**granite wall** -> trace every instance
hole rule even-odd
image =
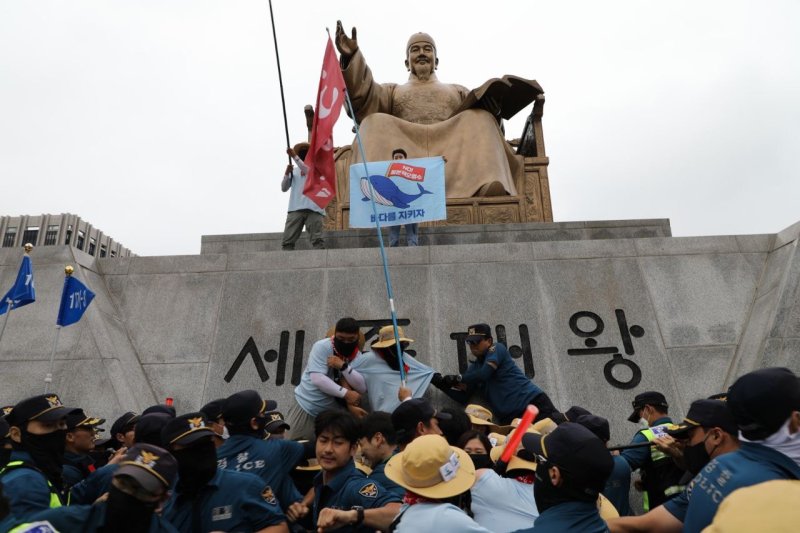
[[[724,390],[738,375],[760,366],[781,364],[800,372],[800,222],[778,234],[684,238],[664,237],[442,245],[388,250],[398,311],[420,360],[446,373],[466,364],[466,348],[460,337],[470,323],[487,321],[510,346],[519,365],[564,409],[576,403],[611,419],[613,441],[627,441],[635,427],[625,421],[633,395],[646,389],[662,389],[674,407],[674,414],[681,417],[693,399]],[[38,301],[12,312],[0,348],[0,405],[41,392],[56,331],[55,323],[65,264],[74,264],[77,276],[98,294],[81,322],[60,331],[52,388],[69,404],[83,406],[90,413],[112,419],[126,409],[139,410],[166,397],[173,397],[179,411],[195,410],[206,401],[252,387],[277,400],[286,413],[310,347],[340,317],[349,315],[363,321],[368,332],[390,317],[379,254],[375,248],[330,249],[322,251],[218,253],[185,256],[96,259],[69,247],[41,247],[32,252]],[[4,249],[0,251],[0,288],[5,291],[13,282],[23,250]],[[450,402],[435,390],[436,401]]]

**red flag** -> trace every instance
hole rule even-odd
[[[336,190],[336,182],[332,134],[334,126],[339,116],[344,99],[345,85],[331,39],[329,37],[325,52],[318,92],[310,145],[305,162],[309,169],[305,185],[302,193],[322,208],[326,207],[335,196]]]

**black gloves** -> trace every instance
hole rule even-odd
[[[447,375],[443,376],[439,373],[435,373],[432,378],[431,383],[436,387],[442,390],[449,389],[459,384],[461,380],[459,375]]]

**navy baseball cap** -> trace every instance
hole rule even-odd
[[[118,419],[116,419],[112,425],[110,432],[112,439],[119,433],[125,433],[125,428],[129,426],[133,427],[139,419],[139,414],[129,411],[120,416]]]
[[[136,480],[144,489],[153,494],[162,493],[170,488],[175,480],[178,470],[177,460],[166,450],[157,446],[141,443],[137,443],[128,450],[113,477],[128,475]]]
[[[189,445],[205,437],[211,437],[217,434],[207,426],[207,420],[205,415],[201,412],[196,412],[182,415],[171,419],[164,427],[161,434],[162,440],[165,446],[179,445],[184,446]]]
[[[650,405],[668,408],[668,404],[665,397],[662,393],[655,391],[646,391],[635,396],[635,397],[632,403],[633,410],[632,414],[628,417],[628,422],[637,423],[640,417],[639,412],[645,405]]]
[[[671,429],[667,430],[668,435],[678,438],[686,438],[690,429],[697,427],[703,427],[707,428],[718,427],[731,435],[738,436],[738,429],[732,413],[726,402],[720,400],[704,399],[700,399],[692,403],[686,416],[682,422]]]
[[[469,326],[468,331],[468,335],[465,340],[467,342],[473,342],[480,341],[487,338],[491,338],[491,329],[489,325],[484,323],[480,323]]]
[[[6,421],[12,426],[16,426],[34,420],[45,422],[55,422],[64,419],[70,414],[76,411],[76,409],[65,407],[61,401],[57,394],[44,394],[28,398],[16,404],[9,414],[6,415]]]
[[[264,400],[255,390],[245,390],[234,394],[226,399],[222,414],[226,424],[236,425],[247,424],[253,418],[264,414],[277,408],[277,402],[270,400]]]
[[[727,403],[730,408],[739,429],[745,438],[752,440],[763,440],[778,431],[794,411],[800,411],[800,380],[789,368],[776,367],[757,370],[741,376],[729,389]]]
[[[209,402],[200,408],[200,412],[202,412],[210,422],[215,422],[219,420],[219,418],[223,417],[223,413],[226,400],[224,398],[220,398]]]
[[[604,488],[605,484],[613,469],[614,462],[604,443],[586,427],[574,422],[565,422],[548,434],[526,433],[522,438],[522,444],[526,451],[533,454],[538,462],[545,461],[561,468],[568,474],[580,490],[591,496],[597,497]]]

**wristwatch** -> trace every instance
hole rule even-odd
[[[352,505],[351,510],[355,510],[357,512],[357,516],[356,521],[351,525],[357,526],[361,525],[363,523],[364,519],[364,508],[361,506],[353,506]]]

